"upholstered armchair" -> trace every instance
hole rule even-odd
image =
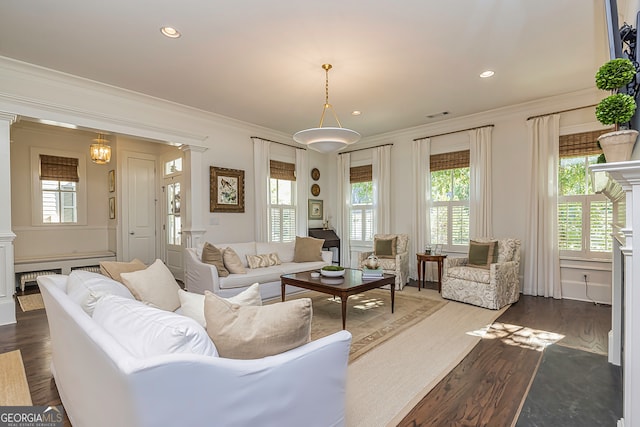
[[[360,252],[358,258],[358,266],[363,267],[365,261],[370,255],[375,253],[379,260],[379,264],[385,273],[396,274],[395,282],[396,290],[402,290],[409,279],[409,267],[408,248],[409,238],[408,234],[374,234],[374,251]],[[375,249],[383,247],[378,240],[388,240],[396,238],[395,255],[376,253]]]
[[[492,240],[497,240],[498,250],[497,259],[489,264],[489,268],[480,268],[468,265],[470,258],[445,258],[442,279],[442,297],[448,299],[471,304],[491,309],[499,309],[504,306],[518,301],[520,293],[519,273],[520,253],[520,239],[484,239],[473,239],[477,242],[488,242]]]

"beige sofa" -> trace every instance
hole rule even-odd
[[[241,243],[213,243],[218,249],[232,248],[238,255],[246,270],[246,274],[230,274],[226,277],[219,277],[216,267],[202,262],[202,244],[195,248],[186,248],[184,252],[185,287],[188,291],[203,294],[205,289],[226,298],[234,296],[246,289],[253,283],[259,283],[261,295],[263,300],[281,296],[280,275],[318,269],[331,264],[332,256],[331,251],[322,251],[322,261],[306,262],[293,262],[295,247],[295,242],[278,243],[254,242]],[[247,255],[254,255],[267,254],[276,252],[282,264],[268,267],[250,269],[248,264]],[[303,289],[287,286],[286,293],[299,292]]]

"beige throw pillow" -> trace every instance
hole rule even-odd
[[[312,310],[311,298],[304,298],[257,307],[253,306],[241,306],[230,302],[206,290],[204,310],[208,334],[213,341],[221,357],[236,359],[256,359],[281,353],[305,344],[310,341]]]
[[[478,241],[471,240],[469,245],[468,266],[485,269],[489,269],[492,262],[496,262],[497,258],[497,241],[478,242]]]
[[[246,270],[243,265],[237,253],[232,248],[228,247],[223,250],[223,259],[225,268],[232,274],[246,274]]]
[[[126,262],[104,261],[100,262],[100,270],[102,274],[117,281],[122,282],[121,274],[125,273],[138,271],[146,269],[147,267],[143,262],[138,259],[134,259],[130,262]]]
[[[226,277],[229,275],[229,271],[225,268],[224,264],[222,251],[213,245],[208,242],[206,242],[203,247],[201,260],[204,263],[210,264],[215,266],[217,270],[219,277]]]
[[[322,261],[322,247],[324,243],[324,239],[318,239],[311,237],[296,237],[293,262],[301,262]]]
[[[380,258],[395,258],[397,251],[397,236],[389,239],[374,238],[374,254]]]
[[[276,265],[280,265],[281,263],[277,253],[272,253],[260,255],[247,255],[248,266],[252,269],[259,268],[263,268]]]
[[[204,315],[204,305],[205,295],[185,291],[181,289],[178,292],[181,305],[182,314],[195,320],[202,326],[206,328],[206,321]],[[258,283],[254,283],[248,288],[233,297],[226,298],[226,300],[232,303],[240,305],[257,306],[262,306],[262,301]]]
[[[129,289],[136,299],[141,301],[148,305],[169,311],[175,311],[180,305],[178,294],[180,287],[175,280],[172,274],[159,258],[150,266],[144,270],[121,274],[124,285]]]

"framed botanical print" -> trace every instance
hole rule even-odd
[[[109,192],[114,192],[115,190],[115,170],[109,170],[108,175],[108,180]]]
[[[111,219],[115,219],[116,213],[115,201],[115,197],[110,197],[109,200],[109,218]]]
[[[323,200],[309,199],[308,202],[308,220],[323,220]]]
[[[239,170],[215,167],[210,167],[210,212],[222,212],[243,213],[245,210],[244,195],[244,170]]]

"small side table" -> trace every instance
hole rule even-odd
[[[443,264],[444,260],[448,255],[434,255],[422,253],[417,253],[418,286],[419,292],[422,286],[424,288],[424,283],[426,279],[426,270],[423,278],[423,274],[424,266],[425,262],[436,262],[438,267],[438,292],[441,292],[441,285]]]

